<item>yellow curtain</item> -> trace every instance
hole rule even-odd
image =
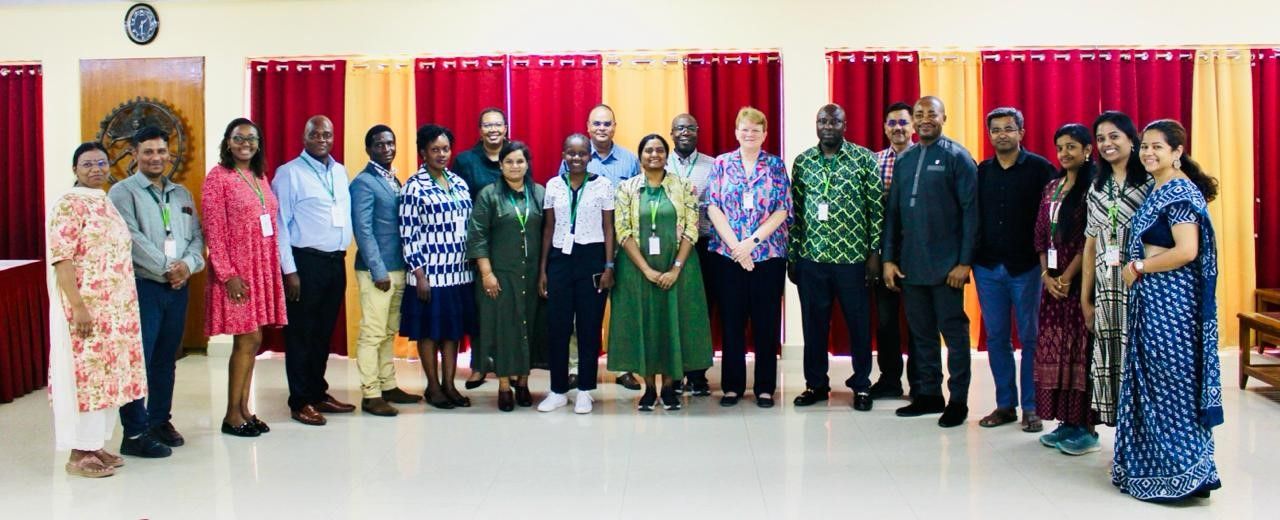
[[[349,173],[353,177],[366,167],[368,156],[364,147],[364,136],[368,129],[377,124],[385,124],[393,129],[397,137],[397,154],[393,167],[402,181],[411,176],[416,168],[416,153],[414,149],[414,137],[416,129],[413,64],[412,58],[398,59],[364,59],[348,60],[345,81],[344,138],[344,157]],[[359,292],[353,269],[355,254],[348,254],[347,258],[346,321],[349,355],[355,357],[355,341],[358,336],[360,313]],[[416,350],[403,338],[396,338],[396,356],[416,357]],[[357,253],[353,244],[349,251]]]
[[[1221,346],[1238,344],[1238,328],[1237,313],[1252,310],[1252,298],[1256,282],[1254,242],[1254,192],[1252,80],[1249,49],[1198,50],[1194,72],[1191,133],[1192,155],[1205,171],[1218,180],[1218,198],[1210,204],[1210,214],[1216,235],[1219,260],[1219,274],[1217,291]]]
[[[939,97],[943,101],[947,118],[944,128],[944,134],[965,146],[974,156],[974,160],[981,161],[982,141],[985,136],[983,125],[981,81],[981,60],[979,52],[921,51],[919,60],[920,80],[920,91],[922,96],[931,95]],[[981,329],[980,311],[975,285],[971,282],[965,289],[965,310],[970,319],[971,338],[975,345]]]
[[[668,137],[671,119],[675,116],[688,110],[687,89],[683,64],[678,55],[606,55],[602,76],[602,101],[614,109],[617,125],[615,143],[634,153],[640,138],[652,132]]]

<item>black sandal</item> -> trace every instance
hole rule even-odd
[[[252,415],[248,421],[250,423],[257,429],[259,433],[266,433],[270,432],[269,426],[264,422],[259,419],[256,415]]]
[[[429,391],[424,394],[424,399],[427,404],[438,409],[453,409],[455,406],[448,396],[442,392],[436,396],[432,396]]]

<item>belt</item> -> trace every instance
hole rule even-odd
[[[301,253],[324,258],[337,259],[345,258],[345,250],[331,251],[324,251],[312,248],[304,247],[294,247],[292,251],[296,254]]]

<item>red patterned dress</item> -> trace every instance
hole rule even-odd
[[[202,224],[208,250],[211,279],[206,286],[206,335],[252,333],[265,326],[284,326],[287,322],[282,276],[276,238],[279,232],[276,218],[278,205],[266,179],[258,178],[251,172],[240,172],[217,165],[206,176],[202,191],[204,210]],[[238,275],[247,286],[247,301],[239,304],[231,302],[226,287],[226,282]],[[271,228],[270,236],[264,236],[260,215],[268,215]]]
[[[1073,278],[1067,298],[1057,299],[1045,289],[1042,293],[1040,306],[1038,339],[1033,370],[1036,388],[1036,411],[1043,419],[1057,420],[1076,426],[1086,425],[1090,419],[1091,397],[1089,386],[1089,370],[1090,358],[1088,334],[1080,304],[1081,278],[1078,274]],[[1057,178],[1045,187],[1036,223],[1035,246],[1038,252],[1044,253],[1051,247],[1056,249],[1059,269],[1050,269],[1050,275],[1056,278],[1083,251],[1086,208],[1085,200],[1081,200],[1071,214],[1060,214],[1055,233],[1050,232],[1050,209],[1058,186],[1065,182],[1065,178]],[[1066,197],[1067,190],[1059,192],[1059,202]],[[1082,178],[1076,182],[1088,182]]]

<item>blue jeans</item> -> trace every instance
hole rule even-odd
[[[1036,407],[1034,376],[1033,370],[1038,329],[1038,311],[1042,287],[1039,268],[1033,268],[1019,275],[1011,275],[1003,265],[996,265],[993,269],[975,265],[973,269],[986,336],[989,361],[996,388],[997,406],[1001,408],[1018,408],[1020,396],[1023,412],[1034,412]],[[1021,393],[1018,392],[1018,378],[1011,341],[1011,318],[1016,319],[1018,335],[1022,347],[1021,366]]]
[[[180,289],[171,289],[168,284],[138,278],[136,281],[143,348],[148,386],[148,396],[126,404],[119,409],[124,436],[131,437],[147,432],[153,427],[170,420],[174,385],[176,356],[183,337],[188,300],[189,286],[185,285]]]

